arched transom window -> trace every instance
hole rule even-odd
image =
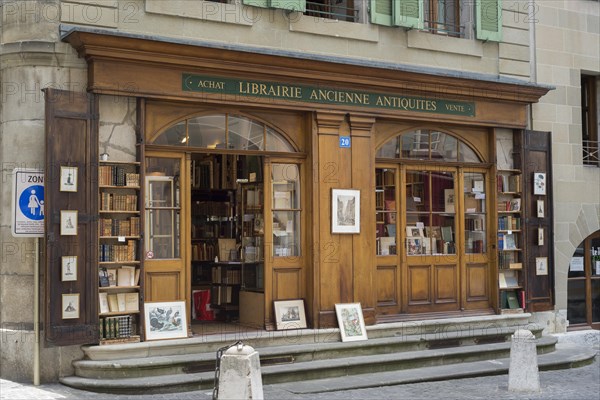
[[[287,139],[266,124],[242,116],[229,114],[219,114],[193,117],[179,122],[171,126],[155,137],[150,143],[157,145],[168,145],[216,149],[249,150],[284,152],[291,152],[295,151]]]
[[[445,162],[454,162],[477,163],[481,162],[480,158],[468,144],[446,133],[433,130],[422,129],[408,132],[395,137],[390,140],[381,147],[377,152],[377,157],[381,158],[427,160]]]

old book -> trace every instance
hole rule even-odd
[[[135,292],[136,293],[125,293],[125,310],[123,311],[139,311],[139,293]]]
[[[134,281],[135,267],[131,266],[123,266],[118,269],[117,276],[117,286],[134,286]]]
[[[118,312],[119,310],[117,294],[110,294],[108,295],[108,299],[109,311],[112,312]]]
[[[106,292],[100,292],[99,295],[99,304],[100,312],[101,314],[106,313],[110,311],[108,300],[108,296]]]
[[[125,311],[126,311],[126,299],[125,297],[126,293],[118,293],[117,296],[117,301],[118,311],[122,312]]]

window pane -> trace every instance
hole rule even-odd
[[[584,262],[584,242],[581,242],[579,246],[576,248],[571,261],[568,274],[568,278],[581,277],[585,277]]]
[[[209,116],[205,116],[192,118],[188,120],[189,146],[208,148],[225,148],[225,123],[226,119],[225,115],[213,115]]]
[[[273,256],[278,257],[297,256],[301,255],[300,240],[300,211],[273,211]]]
[[[430,200],[428,195],[429,189],[429,172],[414,171],[406,172],[406,197],[405,201],[407,214],[414,212],[430,211]]]
[[[395,137],[383,145],[377,152],[376,157],[383,158],[398,158],[400,153],[400,147],[399,149],[400,141],[400,137]]]
[[[592,299],[591,297],[592,311],[592,322],[600,322],[600,279],[593,279],[591,282],[591,288],[592,294],[591,292]]]
[[[591,276],[600,276],[600,238],[595,238],[590,241],[591,263]]]
[[[429,159],[429,135],[428,131],[416,131],[402,135],[402,155],[404,158],[423,159]]]
[[[568,280],[568,302],[567,317],[570,323],[573,324],[586,323],[586,312],[585,289],[585,280],[580,279]]]
[[[228,138],[228,148],[232,149],[249,150],[264,150],[264,125],[252,121],[246,118],[234,116],[230,116],[228,120],[228,127],[229,131]]]
[[[376,255],[392,255],[397,254],[396,242],[397,224],[396,192],[395,188],[396,171],[392,169],[384,169],[380,168],[376,170],[376,249]]]
[[[294,164],[272,164],[272,199],[273,219],[272,223],[273,235],[273,255],[277,257],[297,256],[301,255],[300,244],[300,178],[298,165]]]
[[[465,253],[485,253],[486,249],[486,230],[485,197],[485,176],[480,173],[464,173],[464,199],[465,221]]]
[[[185,125],[186,121],[182,121],[170,127],[158,136],[152,143],[159,145],[177,145],[181,146],[186,144],[186,138]]]
[[[288,141],[286,140],[280,135],[273,130],[267,127],[266,136],[266,150],[270,151],[287,152],[293,152],[295,151]]]
[[[459,145],[459,161],[463,162],[467,162],[478,163],[481,161],[477,155],[466,143],[460,142]]]
[[[431,172],[431,178],[432,196],[431,194],[432,211],[454,214],[455,212],[455,201],[454,178],[453,173],[442,171],[440,172]]]
[[[457,148],[458,150],[458,140],[454,137],[443,133],[437,132],[433,132],[431,135],[432,158],[438,158],[441,160],[451,162],[456,162],[458,159]]]
[[[146,232],[147,238],[146,247],[146,251],[152,251],[154,259],[174,258],[179,257],[178,246],[178,239],[175,238],[175,228],[178,224],[178,212],[176,219],[174,210],[147,210],[147,216],[148,220],[147,225],[148,228]]]

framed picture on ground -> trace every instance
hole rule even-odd
[[[342,342],[353,341],[368,340],[362,312],[362,308],[360,303],[346,303],[344,304],[335,304],[336,314],[341,334]]]
[[[274,301],[274,309],[276,321],[276,330],[299,329],[303,329],[307,327],[304,303],[303,299]]]
[[[145,327],[145,336],[146,340],[155,340],[166,339],[183,338],[187,338],[187,322],[185,301],[176,301],[172,302],[146,302],[144,305]]]
[[[332,233],[360,233],[360,190],[338,189],[332,189]]]

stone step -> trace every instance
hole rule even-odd
[[[417,335],[382,337],[360,342],[335,342],[292,344],[256,348],[260,355],[262,365],[299,363],[320,360],[327,360],[357,356],[410,352],[437,348],[475,346],[480,348],[482,344],[499,343],[506,343],[514,331],[514,327],[501,327],[492,329],[475,329],[467,331],[459,331],[441,332]],[[167,355],[115,360],[80,360],[73,363],[76,375],[84,378],[106,379],[129,378],[145,376],[153,376],[210,371],[214,371],[216,352],[194,353],[190,351],[186,354]],[[541,327],[529,326],[537,332],[541,332]]]
[[[234,343],[240,340],[256,349],[279,346],[287,347],[293,344],[339,343],[341,341],[339,329],[335,328],[327,329],[309,329],[280,331],[244,330],[242,326],[238,332],[198,336],[192,338],[182,339],[97,346],[82,346],[86,359],[93,360],[112,360],[206,353],[214,353],[223,346]],[[367,333],[369,340],[378,338],[391,337],[419,337],[425,335],[436,335],[441,339],[458,331],[463,332],[474,331],[491,333],[496,332],[514,331],[519,328],[531,330],[538,337],[542,334],[538,326],[528,322],[529,312],[520,314],[490,315],[439,319],[419,321],[389,323],[367,326]]]
[[[324,359],[286,364],[268,365],[261,367],[263,384],[270,384],[316,380],[321,381],[325,377],[336,380],[350,375],[361,381],[362,374],[375,372],[384,373],[391,371],[397,374],[416,369],[431,368],[442,365],[454,365],[448,371],[462,370],[464,365],[486,359],[500,359],[508,357],[511,343],[503,342],[477,345],[381,354],[363,355],[331,359]],[[214,371],[184,374],[180,373],[156,376],[126,377],[107,379],[99,379],[76,376],[62,378],[61,383],[79,389],[101,392],[130,394],[142,392],[147,393],[166,393],[176,391],[203,390],[212,389],[214,384]],[[537,343],[540,358],[552,353],[557,339],[549,336],[540,338]],[[460,363],[461,368],[456,368],[456,363]],[[269,355],[261,353],[261,358]],[[554,364],[560,365],[559,359]]]
[[[407,369],[400,371],[381,372],[306,381],[296,381],[285,384],[285,390],[292,393],[305,394],[367,388],[424,382],[507,374],[509,369],[510,358],[503,358],[461,363],[459,368],[452,364],[418,368]],[[558,343],[554,352],[543,354],[538,354],[538,369],[542,371],[571,368],[575,368],[593,363],[597,352],[591,348],[578,345]],[[498,378],[502,380],[508,382],[508,378]]]

